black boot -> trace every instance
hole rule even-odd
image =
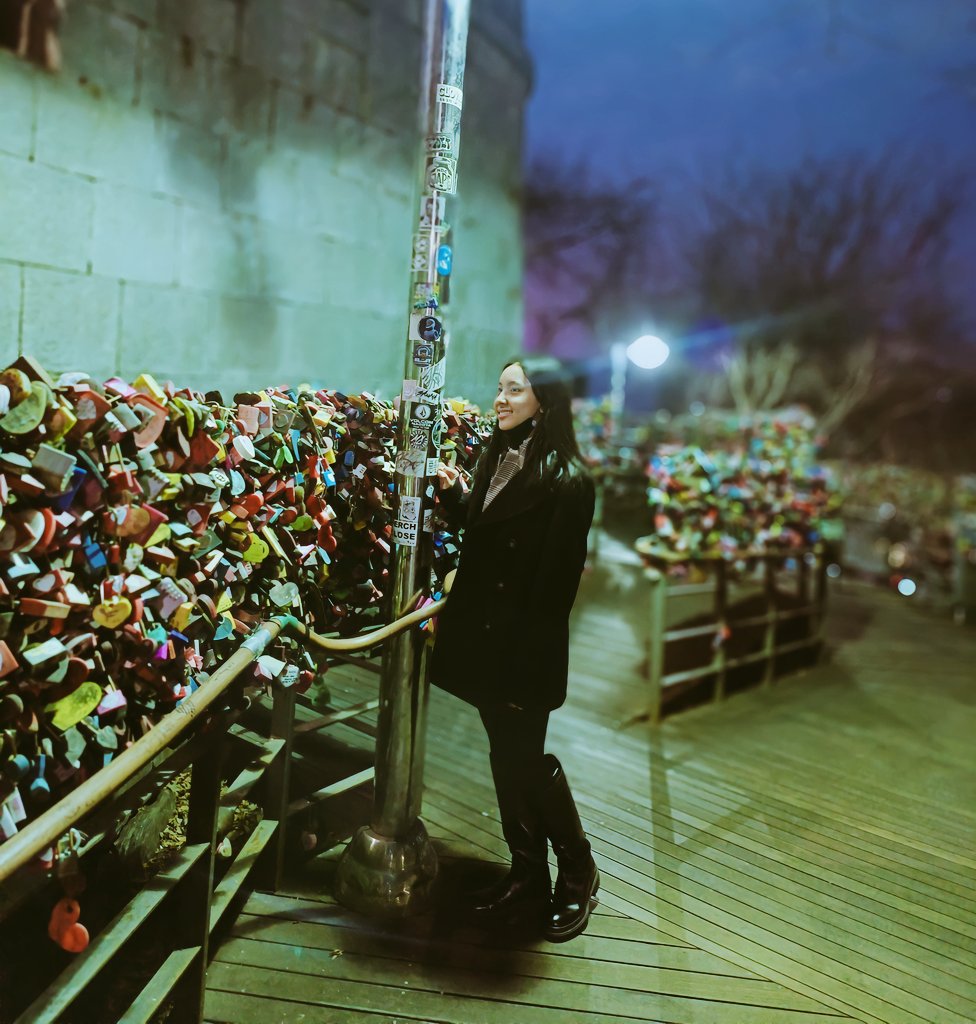
[[[513,777],[504,771],[499,762],[492,758],[491,764],[504,836],[512,857],[511,869],[499,882],[472,895],[469,909],[475,916],[499,921],[520,917],[544,918],[551,894],[551,883],[548,865],[548,843],[537,806],[534,780]]]
[[[550,753],[545,758],[545,784],[541,799],[543,820],[557,858],[559,871],[551,903],[550,913],[544,928],[544,937],[555,942],[568,941],[583,932],[595,903],[600,879],[573,797],[559,761]]]

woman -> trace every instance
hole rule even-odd
[[[461,558],[449,600],[439,618],[431,669],[433,682],[478,708],[490,745],[490,761],[504,836],[512,855],[511,871],[496,885],[475,895],[474,913],[499,920],[544,913],[543,934],[552,941],[567,941],[585,930],[600,878],[559,760],[544,751],[549,714],[565,701],[568,669],[568,620],[583,569],[594,504],[594,487],[584,468],[574,434],[568,389],[556,360],[521,356],[503,367],[494,404],[498,423],[476,468],[470,493],[464,494],[457,470],[442,464],[438,473],[442,505],[448,517],[465,526]],[[548,869],[548,842],[552,843],[559,869],[554,891]]]

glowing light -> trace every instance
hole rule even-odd
[[[705,411],[705,405],[699,401],[693,401],[689,406],[689,411],[692,415],[697,417],[703,415]]]
[[[898,592],[904,596],[911,596],[916,593],[917,588],[916,583],[909,578],[905,577],[898,581],[897,588]]]
[[[826,569],[826,573],[829,578],[836,579],[841,576],[841,567],[835,563],[830,563]]]
[[[631,362],[643,369],[654,369],[664,364],[670,355],[670,348],[661,338],[651,335],[643,335],[631,343],[627,348],[626,353]]]
[[[908,551],[905,545],[901,543],[896,543],[891,546],[888,553],[887,559],[890,566],[894,568],[900,568],[906,565],[908,558]]]

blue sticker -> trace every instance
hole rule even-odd
[[[437,271],[442,276],[447,276],[451,275],[453,256],[451,246],[445,245],[440,245],[437,251]]]

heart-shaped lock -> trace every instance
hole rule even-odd
[[[51,722],[55,728],[64,731],[76,725],[94,711],[101,701],[103,695],[102,688],[95,682],[89,681],[84,683],[67,696],[46,706],[45,711],[54,713]]]
[[[115,629],[119,627],[129,619],[133,611],[133,605],[127,597],[121,596],[113,596],[95,606],[92,611],[92,618],[95,623],[106,628]]]
[[[252,535],[249,539],[246,547],[243,552],[242,556],[244,561],[254,563],[261,562],[270,554],[270,549],[267,543],[259,537]]]

